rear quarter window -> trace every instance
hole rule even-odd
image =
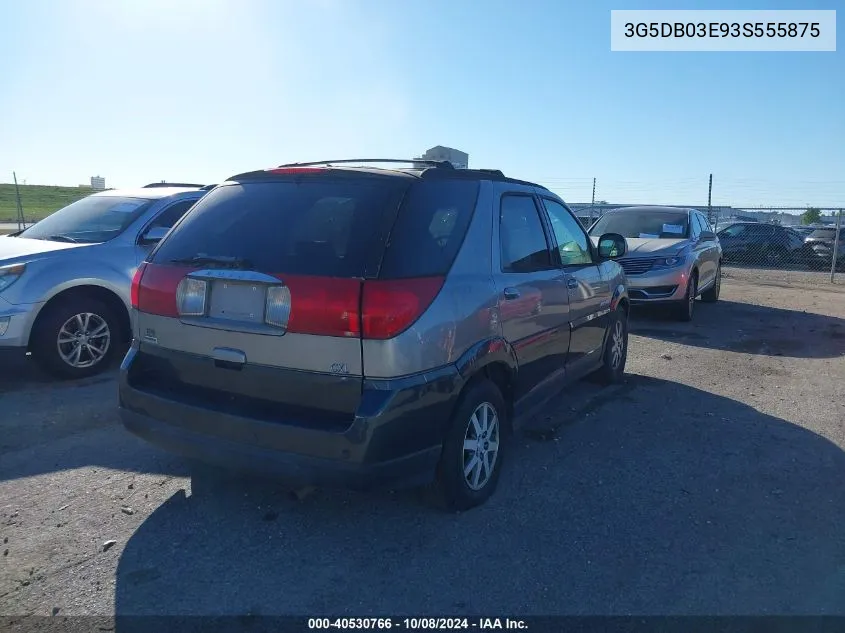
[[[380,278],[390,279],[446,275],[449,270],[462,244],[476,204],[479,187],[478,180],[420,180],[411,185],[404,199],[389,238],[382,263]]]

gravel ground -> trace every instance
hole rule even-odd
[[[694,324],[679,324],[652,312],[634,313],[627,384],[606,391],[584,382],[549,409],[543,433],[522,438],[514,445],[496,495],[487,505],[456,517],[431,510],[413,493],[369,495],[321,490],[298,502],[266,482],[235,481],[210,494],[194,494],[183,463],[124,433],[116,418],[114,376],[61,386],[42,381],[27,366],[7,368],[0,378],[0,614],[395,614],[845,614],[845,429],[845,288],[815,285],[811,291],[773,279],[752,285],[730,272],[719,304],[701,305]]]

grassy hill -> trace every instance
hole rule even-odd
[[[28,223],[40,220],[61,208],[94,192],[91,187],[71,187],[28,185],[19,185],[22,205],[26,222]],[[17,218],[17,210],[14,184],[8,184],[0,183],[0,222],[15,222]]]

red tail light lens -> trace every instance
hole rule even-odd
[[[160,266],[153,264],[147,264],[144,268],[142,276],[138,278],[138,289],[133,292],[133,305],[137,304],[137,309],[141,312],[163,316],[178,317],[177,302],[177,289],[180,282],[192,269],[183,267]]]
[[[131,283],[130,294],[131,307],[135,309],[139,309],[139,296],[140,286],[145,269],[147,265],[147,262],[142,262],[137,269],[134,275]]]
[[[362,334],[365,339],[389,339],[403,332],[415,322],[431,304],[441,289],[444,279],[440,277],[429,277],[425,278],[389,280],[369,280],[364,283],[362,306]]]
[[[353,279],[279,275],[290,291],[290,314],[287,326],[288,332],[329,336],[356,337],[361,335],[360,306],[361,280]]]

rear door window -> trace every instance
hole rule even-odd
[[[150,228],[158,227],[170,229],[195,203],[196,199],[180,200],[168,207],[156,217],[150,225]]]
[[[378,245],[379,229],[395,214],[401,194],[408,184],[399,178],[351,177],[321,177],[296,180],[250,181],[218,187],[199,201],[188,216],[176,226],[154,255],[154,261],[160,264],[197,257],[221,257],[245,260],[250,267],[263,272],[336,277],[362,277]]]
[[[552,269],[551,252],[535,201],[532,196],[520,194],[506,194],[501,197],[500,218],[500,228],[501,268],[503,272],[516,273],[527,273]]]

